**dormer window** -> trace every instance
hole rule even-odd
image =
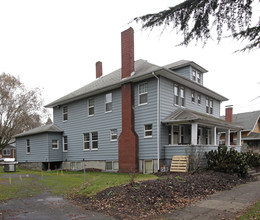
[[[194,69],[192,71],[192,80],[198,83],[201,83],[201,73]]]

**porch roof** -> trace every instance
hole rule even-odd
[[[219,118],[215,117],[211,115],[198,112],[185,108],[181,107],[183,108],[179,108],[172,113],[162,121],[162,123],[167,124],[172,124],[189,123],[193,123],[197,122],[198,123],[212,126],[216,126],[220,128],[227,129],[238,130],[242,130],[242,127],[228,122]]]
[[[246,137],[242,138],[242,140],[260,140],[260,133],[252,132]]]

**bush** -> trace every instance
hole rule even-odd
[[[242,153],[243,155],[244,153],[248,166],[253,168],[260,167],[260,155],[251,151],[246,152]]]
[[[223,172],[231,174],[235,173],[239,176],[244,176],[248,173],[248,168],[247,155],[240,153],[232,148],[228,151],[227,147],[220,147],[219,145],[218,150],[213,150],[209,152],[205,153],[207,160],[208,168],[212,170],[217,171]]]

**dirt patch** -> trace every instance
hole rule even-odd
[[[159,215],[165,214],[178,208],[184,207],[191,203],[202,199],[218,191],[228,190],[239,184],[243,184],[249,181],[253,181],[254,177],[240,178],[234,175],[230,175],[222,173],[207,171],[203,171],[195,174],[185,173],[169,173],[161,175],[159,179],[140,182],[109,188],[99,193],[94,197],[85,198],[73,197],[73,200],[82,206],[89,210],[93,210],[104,213],[119,219],[142,219],[155,217]]]

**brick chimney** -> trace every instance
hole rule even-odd
[[[97,63],[96,61],[96,79],[102,76],[102,62],[98,61]]]
[[[131,83],[126,83],[121,86],[122,112],[122,131],[119,137],[118,145],[119,149],[119,172],[139,172],[138,149],[138,137],[135,131],[134,120],[135,122],[134,113],[134,91]],[[132,28],[130,28],[121,33],[122,59],[122,64],[121,75],[122,79],[130,77],[132,72],[134,72],[134,32]]]
[[[122,79],[125,78],[129,77],[132,75],[130,74],[134,72],[134,32],[133,28],[129,28],[121,33],[121,50],[122,62],[122,66],[121,75]]]
[[[225,120],[231,123],[232,123],[233,119],[233,105],[228,105],[230,106],[226,106],[225,111]]]

